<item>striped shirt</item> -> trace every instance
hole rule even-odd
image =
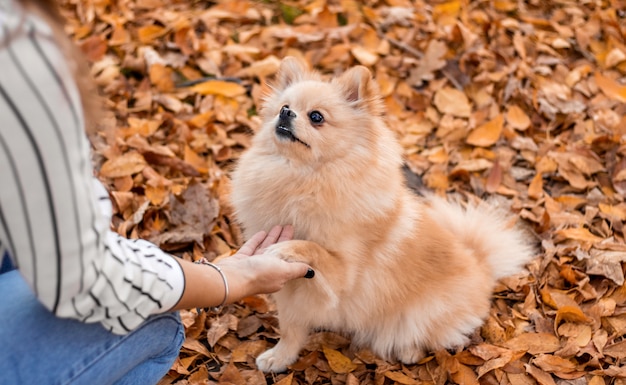
[[[147,241],[127,239],[110,230],[112,210],[107,191],[93,176],[79,93],[63,54],[54,41],[52,30],[41,18],[23,11],[19,4],[10,0],[0,0],[0,258],[6,250],[41,303],[58,317],[73,318],[85,322],[99,322],[115,334],[124,334],[137,327],[150,315],[168,311],[180,300],[184,287],[184,275],[175,258]]]

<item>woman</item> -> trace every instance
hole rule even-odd
[[[86,71],[62,31],[62,24],[53,0],[0,0],[0,214],[0,251],[4,271],[0,276],[0,383],[17,383],[149,384],[158,382],[171,366],[184,339],[183,328],[175,310],[228,304],[249,295],[278,291],[288,280],[303,277],[312,278],[314,271],[304,264],[287,262],[261,254],[267,246],[293,237],[292,227],[275,227],[267,233],[256,234],[237,254],[216,264],[195,264],[173,257],[146,241],[125,239],[110,230],[111,206],[106,190],[92,175],[88,143],[83,132],[92,110],[87,102]]]

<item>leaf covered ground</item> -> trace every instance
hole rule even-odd
[[[96,81],[106,98],[107,108],[94,143],[100,178],[110,187],[115,209],[113,227],[124,236],[149,239],[169,251],[190,260],[228,256],[242,241],[228,204],[230,170],[260,124],[256,113],[263,92],[283,56],[298,56],[325,74],[336,74],[358,63],[370,67],[379,83],[387,110],[387,121],[404,146],[410,184],[444,193],[458,193],[467,198],[506,197],[535,234],[539,250],[527,273],[503,280],[495,291],[490,316],[463,350],[433,352],[419,364],[410,366],[382,361],[367,351],[350,349],[349,338],[325,331],[313,333],[299,361],[285,374],[266,375],[255,369],[254,357],[277,342],[279,331],[273,305],[266,296],[248,298],[216,315],[181,312],[188,334],[179,358],[161,384],[447,384],[626,384],[626,305],[624,224],[626,204],[626,0],[573,1],[497,0],[405,1],[303,0],[297,1],[61,0],[68,31],[88,58]]]

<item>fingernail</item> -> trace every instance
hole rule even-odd
[[[314,277],[315,275],[315,271],[311,268],[309,268],[306,273],[304,277],[305,278],[310,279]]]

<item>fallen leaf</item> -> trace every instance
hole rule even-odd
[[[332,370],[336,373],[349,373],[357,369],[357,365],[353,363],[350,359],[338,351],[333,349],[328,348],[324,345],[323,350],[324,354]]]
[[[619,85],[616,81],[605,76],[598,72],[594,74],[596,83],[601,90],[609,97],[616,100],[621,102],[626,103],[626,85]]]
[[[147,163],[142,155],[136,152],[128,152],[116,158],[107,160],[102,166],[100,170],[100,176],[108,178],[118,178],[132,175],[141,172]]]
[[[504,119],[502,114],[499,114],[493,119],[485,123],[478,127],[470,133],[466,140],[467,143],[475,146],[488,147],[496,143],[496,142],[500,137],[502,132]]]
[[[556,351],[562,346],[559,340],[555,335],[544,333],[524,333],[505,342],[505,346],[516,351],[525,351],[531,354],[551,353]]]
[[[513,128],[522,131],[527,130],[531,123],[530,119],[522,109],[516,105],[511,105],[507,111],[506,116],[506,120],[509,125]]]
[[[190,91],[198,93],[202,95],[219,95],[224,96],[229,98],[233,98],[242,95],[246,93],[246,89],[241,85],[234,82],[230,82],[218,80],[210,80],[198,84],[191,87]]]
[[[450,114],[459,117],[469,117],[471,113],[471,106],[467,97],[464,93],[456,89],[449,87],[445,87],[438,90],[435,94],[433,103],[441,113]]]

